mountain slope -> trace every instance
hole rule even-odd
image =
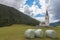
[[[53,23],[49,24],[52,26],[60,26],[60,21]]]
[[[11,7],[10,7],[0,4],[0,26],[2,26],[14,24],[24,24],[31,25],[35,25],[39,24],[39,21],[38,21],[34,19],[29,16],[28,16],[17,10]]]

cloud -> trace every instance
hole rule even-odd
[[[40,21],[43,22],[45,21],[45,17],[36,17],[34,18]]]
[[[24,8],[24,13],[28,15],[32,14],[31,13],[31,10],[28,8],[31,8],[27,5],[25,5]]]
[[[60,20],[60,0],[56,1],[58,0],[51,0],[50,4],[50,8],[52,9],[48,9],[51,11],[49,11],[53,16],[53,18],[52,16],[53,20]]]
[[[45,1],[40,0],[38,1],[35,0],[33,3],[32,7],[30,8],[34,11],[31,13],[35,13],[33,14],[35,15],[39,13],[42,14],[46,12],[46,8]],[[40,4],[40,8],[39,6]],[[36,5],[36,3],[37,3],[37,4]]]
[[[0,4],[3,4],[8,6],[13,7],[17,9],[18,9],[23,5],[25,4],[26,0],[0,0]]]
[[[33,17],[45,17],[45,14],[38,14]]]
[[[42,9],[41,11],[40,8],[38,6],[34,5],[33,4],[31,8],[32,10],[32,14],[33,12],[35,16],[37,13],[42,13]]]
[[[36,19],[40,21],[44,21],[45,20],[45,15],[42,18],[41,15],[45,14],[46,11],[46,5],[44,0],[39,0],[39,2],[35,0],[33,3],[32,7],[31,8],[32,9],[32,12],[34,14],[34,16],[38,15],[38,14],[41,14],[39,17],[34,17]],[[39,3],[40,4],[40,7],[37,5]],[[38,3],[37,2],[38,2]],[[36,3],[37,3],[37,4]]]
[[[27,6],[25,5],[25,7],[24,8],[25,10],[24,10],[24,13],[28,14],[29,13],[31,15],[33,14],[33,17],[36,19],[39,19],[40,22],[42,20],[43,21],[45,18],[40,16],[40,17],[34,17],[34,16],[36,16],[37,14],[40,14],[42,15],[45,14],[46,11],[46,3],[45,3],[45,0],[38,0],[37,1],[35,0],[35,1],[34,0],[32,6],[27,5]],[[41,5],[39,6],[39,5]],[[41,20],[40,19],[41,18]],[[37,4],[36,4],[37,3]],[[43,20],[42,19],[43,19]]]

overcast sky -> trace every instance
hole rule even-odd
[[[46,9],[48,9],[50,21],[51,22],[59,21],[60,19],[60,0],[0,0],[0,4],[3,4],[8,6],[13,7],[17,9],[22,12],[23,12],[28,15],[40,21],[45,21],[45,17]]]

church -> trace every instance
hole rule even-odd
[[[49,26],[49,17],[48,10],[46,10],[45,21],[44,22],[40,22],[39,25],[40,26]]]

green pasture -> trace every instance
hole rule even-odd
[[[36,26],[23,25],[23,24],[18,25],[16,24],[14,25],[2,27],[0,27],[0,40],[29,40],[25,38],[24,33],[26,30],[31,28],[34,29],[38,29],[34,27]],[[57,36],[57,38],[56,39],[52,39],[48,38],[44,35],[44,37],[43,38],[39,38],[29,39],[32,40],[60,40],[60,27],[55,27],[53,28],[54,27],[50,28],[41,27],[43,28],[39,28],[42,29],[45,33],[45,30],[50,29],[56,30]]]

